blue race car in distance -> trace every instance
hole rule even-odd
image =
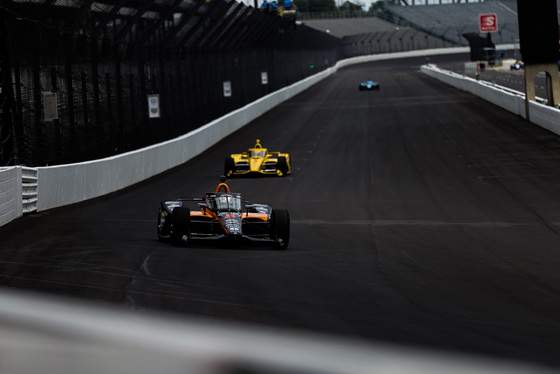
[[[524,63],[522,61],[518,60],[516,60],[515,63],[511,64],[510,66],[510,70],[519,70],[523,69],[524,71]]]
[[[368,80],[365,82],[360,83],[359,89],[360,91],[367,90],[379,90],[380,88],[379,82],[374,82],[370,80]]]

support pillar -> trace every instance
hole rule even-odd
[[[556,63],[543,63],[541,64],[525,64],[525,79],[527,110],[528,108],[528,101],[535,101],[535,75],[543,70],[547,75],[547,95],[548,105],[553,106],[557,108],[560,104],[560,84],[558,66]]]

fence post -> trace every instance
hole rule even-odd
[[[53,122],[55,129],[55,139],[56,151],[55,155],[58,163],[64,160],[65,154],[63,141],[61,128],[60,121],[56,118]],[[58,86],[57,77],[56,67],[51,67],[51,88],[52,92],[58,92],[59,90]]]
[[[125,142],[125,131],[123,110],[124,106],[123,97],[123,88],[121,72],[121,43],[114,43],[115,61],[116,88],[117,116],[117,122],[116,126],[117,136],[117,146],[118,150],[117,153],[122,153],[126,151],[124,146]]]
[[[73,79],[72,67],[73,61],[72,34],[66,34],[65,39],[66,43],[65,48],[66,55],[65,62],[65,72],[68,106],[68,114],[71,138],[71,146],[74,152],[71,152],[71,162],[75,161],[78,156],[79,159],[79,145],[77,133],[75,114]]]
[[[36,144],[31,144],[26,140],[26,146],[33,149],[30,153],[30,157],[27,161],[29,166],[44,164],[44,160],[45,156],[44,151],[44,145],[43,140],[44,140],[42,124],[43,116],[42,117],[43,112],[40,73],[40,60],[39,47],[38,43],[34,43],[31,47],[33,51],[33,85],[34,117],[34,134],[33,134]],[[35,31],[39,25],[28,22],[30,29]]]
[[[81,75],[81,84],[82,96],[83,114],[85,131],[85,135],[86,139],[85,140],[87,145],[88,159],[93,157],[92,151],[94,147],[92,146],[91,133],[91,129],[89,117],[88,97],[87,84],[87,79],[86,72],[82,70]]]
[[[18,64],[14,62],[15,91],[16,109],[16,115],[11,117],[13,122],[13,131],[12,133],[15,138],[13,143],[14,147],[14,166],[23,163],[22,160],[26,159],[27,152],[23,145],[24,138],[23,131],[23,105],[21,87],[21,79],[20,70]],[[12,85],[10,85],[11,90]]]
[[[5,9],[0,9],[0,98],[0,166],[13,165],[15,160],[14,147],[14,126],[12,114],[13,109],[13,98],[11,78],[11,72],[8,53],[8,32],[5,17]]]
[[[113,111],[111,89],[111,84],[110,79],[111,81],[110,73],[105,73],[106,92],[107,100],[107,111],[106,109],[107,115],[108,126],[109,146],[110,146],[109,151],[110,154],[115,154],[116,150],[113,148],[114,144],[114,136],[113,115]]]

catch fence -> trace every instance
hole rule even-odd
[[[0,11],[0,80],[2,88],[0,123],[0,165],[20,165],[37,166],[63,164],[101,158],[129,151],[182,135],[267,94],[305,78],[336,63],[343,55],[340,40],[308,27],[295,25],[294,21],[265,13],[231,0],[173,0],[117,0],[106,2],[59,0],[3,2]]]

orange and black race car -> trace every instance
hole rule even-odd
[[[222,241],[235,246],[247,243],[269,245],[274,248],[283,249],[288,248],[290,231],[290,220],[288,210],[274,209],[270,205],[262,204],[248,204],[247,200],[242,200],[240,193],[231,192],[225,181],[225,177],[221,177],[221,182],[214,192],[206,193],[203,198],[179,198],[175,200],[160,202],[157,225],[157,234],[159,239],[164,242],[171,242],[175,244],[185,244],[198,240],[209,240]],[[187,206],[194,203],[198,204],[198,209],[194,212]]]

